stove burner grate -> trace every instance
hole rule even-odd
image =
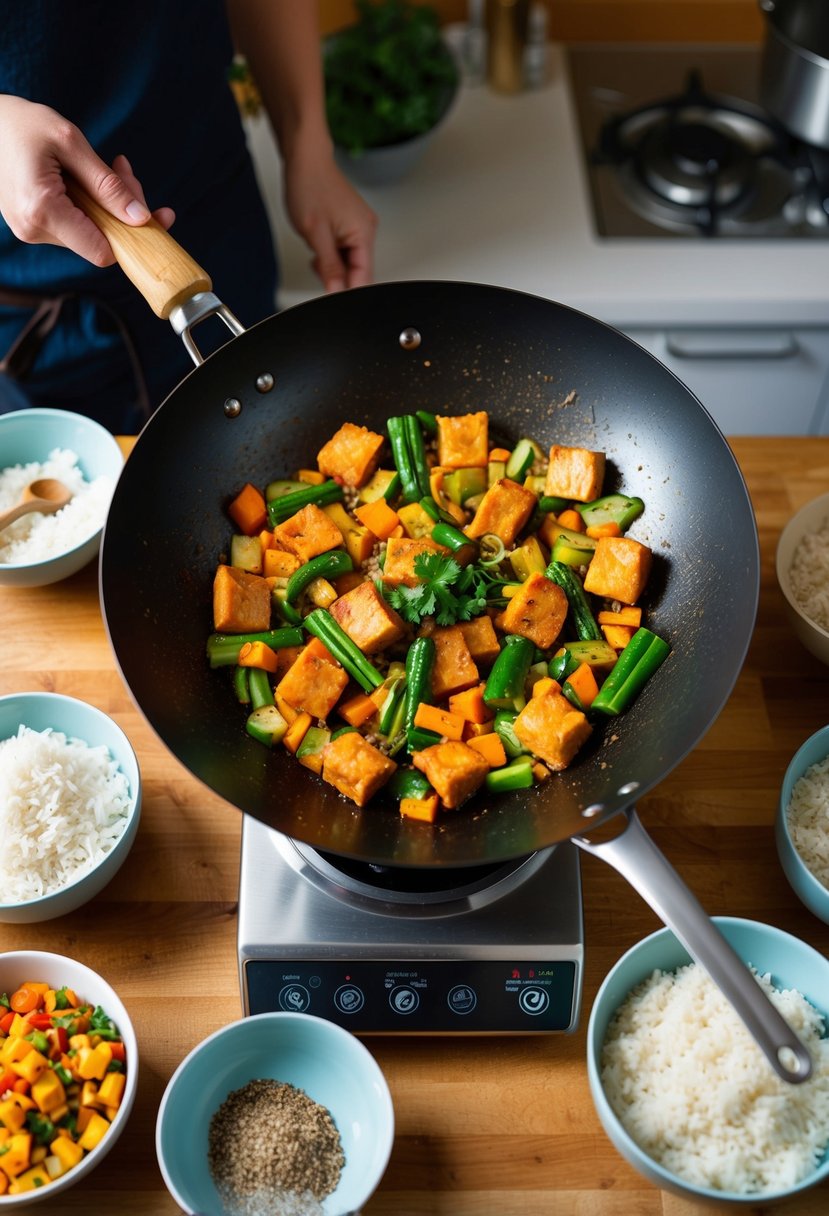
[[[809,170],[808,159],[784,129],[758,107],[706,91],[699,70],[689,72],[684,92],[616,115],[603,125],[593,163],[616,168],[618,183],[630,205],[644,217],[667,229],[709,236],[731,235],[783,215],[797,184]]]

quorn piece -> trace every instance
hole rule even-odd
[[[323,754],[322,777],[359,806],[364,806],[382,787],[397,769],[397,764],[381,752],[356,731],[348,731],[326,745]]]
[[[397,612],[386,603],[372,582],[361,582],[358,586],[341,596],[332,603],[329,610],[332,616],[365,654],[375,654],[406,636],[407,626]]]
[[[489,772],[489,765],[483,756],[461,741],[450,741],[431,746],[415,753],[413,757],[413,764],[425,774],[446,808],[453,809],[459,806],[479,788]]]
[[[590,502],[601,494],[605,469],[605,453],[577,447],[571,447],[553,444],[550,449],[545,488],[545,495],[566,498],[582,502]]]
[[[594,555],[588,567],[583,587],[588,592],[629,605],[635,604],[644,590],[652,564],[652,552],[649,547],[629,537],[603,537],[598,540]]]
[[[471,522],[464,531],[471,538],[479,538],[487,533],[493,533],[502,541],[506,548],[512,547],[519,533],[529,520],[537,504],[537,495],[530,490],[507,478],[502,478],[487,490]]]
[[[322,446],[317,458],[319,471],[326,477],[335,479],[344,485],[358,488],[367,482],[376,469],[384,440],[383,436],[371,431],[366,427],[347,422]]]
[[[297,556],[304,565],[314,557],[344,545],[343,537],[339,529],[326,512],[314,504],[309,504],[301,509],[274,529],[276,544]]]
[[[444,468],[486,467],[488,460],[488,416],[485,411],[456,416],[437,416],[438,465]]]
[[[275,690],[293,709],[310,713],[313,718],[325,719],[334,707],[348,683],[348,675],[342,667],[318,655],[312,647],[305,647],[284,675]]]
[[[435,645],[435,660],[431,675],[431,690],[433,698],[439,700],[474,686],[479,682],[478,668],[473,660],[462,630],[459,625],[435,628],[431,635]]]
[[[238,633],[264,631],[270,629],[271,611],[271,598],[270,589],[264,578],[228,565],[220,565],[217,569],[213,585],[213,604],[214,626],[217,632],[229,632]]]
[[[569,700],[556,688],[549,686],[538,695],[533,695],[514,721],[514,732],[518,739],[528,750],[548,764],[551,769],[558,771],[567,767],[578,750],[590,735],[592,729],[584,713],[575,708]]]
[[[569,607],[567,596],[561,587],[540,573],[532,572],[496,619],[496,625],[506,633],[526,637],[542,649],[548,649],[555,643],[565,623]]]
[[[421,581],[414,567],[415,558],[420,554],[429,554],[445,551],[429,538],[415,539],[407,537],[392,537],[388,539],[382,577],[384,582],[391,585],[417,586]]]

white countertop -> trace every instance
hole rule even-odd
[[[740,324],[829,325],[829,240],[605,239],[595,235],[585,169],[561,48],[553,47],[551,81],[545,88],[505,98],[484,86],[463,86],[453,110],[412,172],[398,183],[362,191],[380,217],[375,268],[376,280],[436,279],[480,282],[522,290],[562,302],[617,325]],[[282,308],[320,293],[310,268],[307,248],[286,224],[280,198],[279,167],[265,119],[250,123],[250,141],[282,257]]]

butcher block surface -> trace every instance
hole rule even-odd
[[[2,950],[25,948],[63,952],[99,970],[118,991],[134,1019],[141,1055],[138,1097],[124,1134],[90,1179],[34,1208],[54,1216],[173,1216],[179,1210],[164,1187],[153,1148],[156,1113],[166,1082],[182,1058],[205,1036],[242,1015],[235,947],[241,816],[188,773],[157,739],[133,704],[114,663],[100,611],[95,564],[63,583],[35,589],[0,588],[0,694],[45,689],[84,699],[111,715],[125,730],[136,750],[145,784],[142,818],[135,846],[117,878],[93,902],[69,916],[39,925],[0,925]],[[581,1024],[573,1035],[506,1038],[370,1038],[366,1041],[388,1078],[396,1113],[396,1140],[385,1178],[363,1212],[367,1216],[688,1216],[727,1210],[691,1204],[653,1188],[620,1157],[605,1136],[591,1103],[585,1065],[585,1028],[595,994],[605,974],[623,952],[662,924],[630,886],[605,863],[586,855],[582,860],[586,962]],[[773,823],[782,776],[793,753],[810,734],[829,721],[829,674],[795,639],[786,625],[774,571],[774,549],[783,526],[798,506],[829,489],[829,439],[740,438],[729,441],[749,486],[757,517],[762,557],[759,614],[747,661],[727,705],[702,742],[637,808],[646,829],[710,913],[771,921],[826,953],[829,929],[798,902],[782,874],[773,843]],[[823,1216],[829,1204],[825,1186],[786,1205],[786,1216]],[[711,528],[728,530],[728,517],[712,502]]]

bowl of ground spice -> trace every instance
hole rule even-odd
[[[394,1112],[386,1080],[370,1052],[356,1037],[332,1022],[307,1014],[275,1012],[251,1016],[226,1026],[203,1041],[182,1061],[167,1085],[157,1116],[156,1151],[165,1185],[184,1212],[228,1216],[345,1216],[360,1210],[378,1186],[387,1165],[394,1137]]]

